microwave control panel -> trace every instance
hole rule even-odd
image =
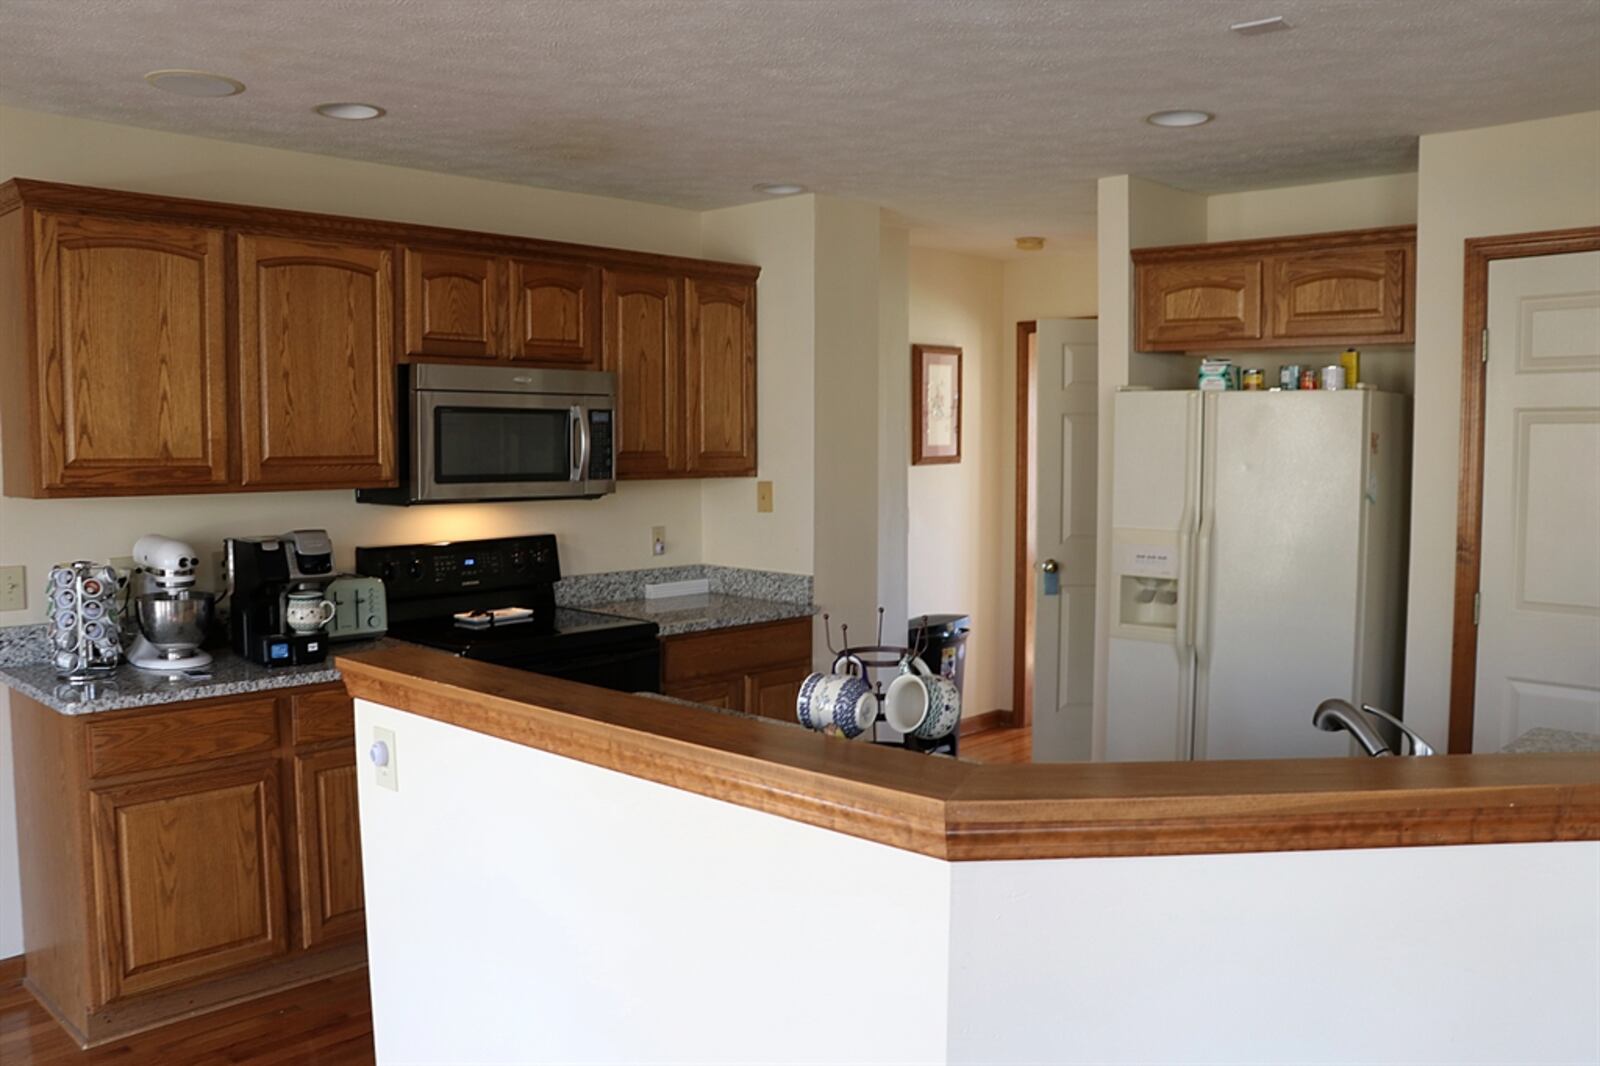
[[[588,481],[609,481],[614,479],[613,414],[612,410],[590,410],[588,414],[590,441],[590,453]]]

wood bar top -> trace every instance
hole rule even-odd
[[[1600,754],[1500,755],[1197,762],[980,765],[815,734],[769,722],[713,713],[468,660],[416,647],[385,647],[337,659],[352,696],[681,789],[934,857],[959,861],[1279,851],[1600,839]]]

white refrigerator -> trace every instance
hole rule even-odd
[[[1348,734],[1319,732],[1310,724],[1316,704],[1331,696],[1397,710],[1401,677],[1408,501],[1409,431],[1406,396],[1363,390],[1267,392],[1123,391],[1114,396],[1111,623],[1105,713],[1105,758],[1114,761],[1340,756],[1351,751]]]

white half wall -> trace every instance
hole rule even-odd
[[[376,1052],[381,1066],[457,1063],[1350,1063],[1590,1063],[1600,1056],[1600,842],[951,864],[606,770],[363,700],[356,703],[357,746],[365,748],[376,725],[393,731],[398,791],[379,789],[365,760],[358,767]],[[1387,905],[1401,895],[1437,901],[1421,919],[1409,904]]]
[[[362,762],[359,789],[375,1042],[381,1066],[405,1064],[654,1063],[872,1063],[945,1061],[949,872],[939,861],[613,772],[364,701],[357,701],[357,735],[364,750],[375,725],[394,730],[398,792],[376,788],[370,766]]]

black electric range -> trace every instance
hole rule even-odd
[[[555,606],[554,586],[561,573],[554,535],[546,535],[356,549],[356,571],[385,582],[390,636],[465,657],[623,691],[659,692],[660,654],[656,623]],[[532,612],[528,620],[483,627],[461,624],[456,615],[480,617],[482,612],[515,607]]]

